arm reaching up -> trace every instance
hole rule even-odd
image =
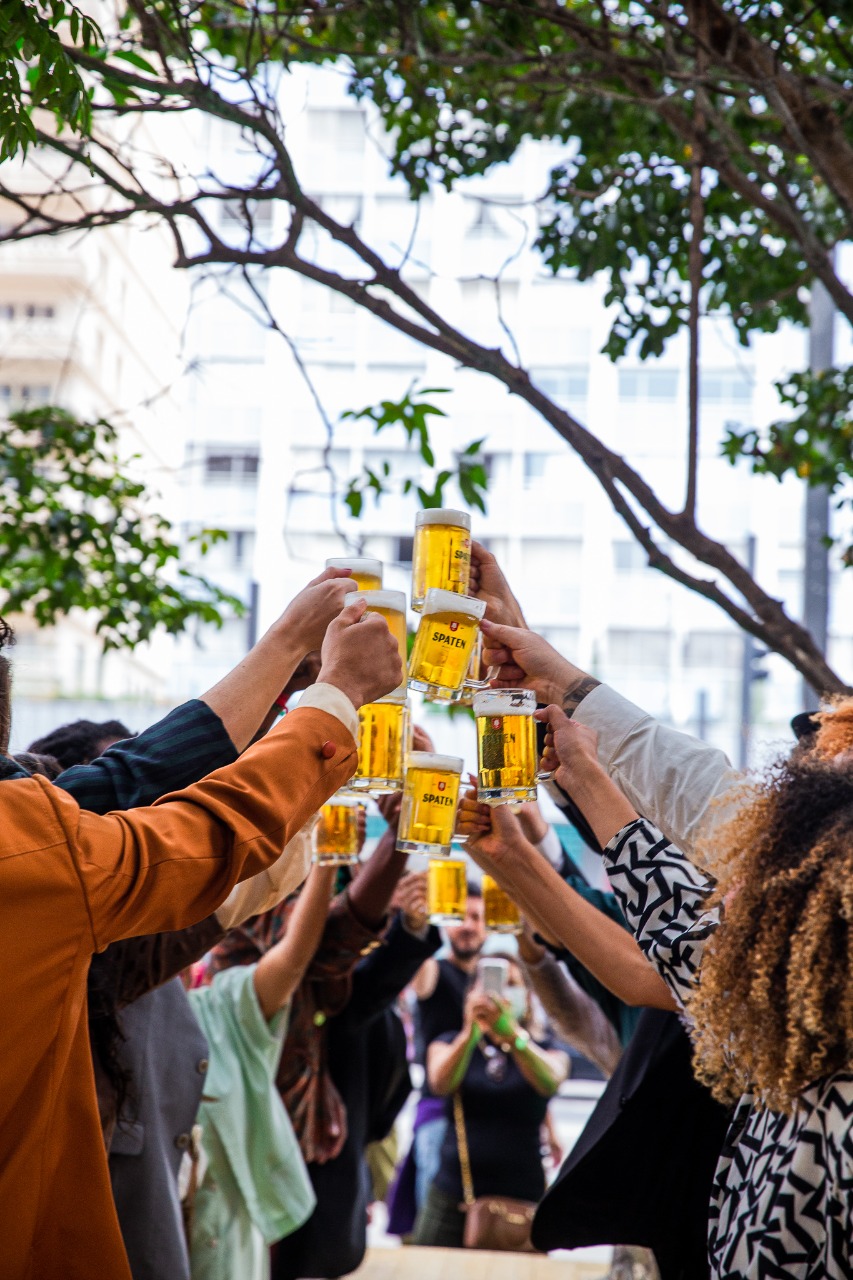
[[[309,874],[292,913],[285,936],[260,958],[255,968],[253,980],[261,1010],[268,1021],[288,1002],[302,979],[322,937],[336,871],[334,866],[315,866]]]

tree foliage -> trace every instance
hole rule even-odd
[[[150,497],[142,483],[127,476],[126,467],[115,451],[117,437],[114,428],[104,420],[85,422],[58,408],[40,408],[14,414],[0,437],[0,597],[3,613],[30,612],[40,626],[49,626],[74,609],[92,610],[105,649],[133,647],[149,638],[159,626],[176,635],[194,620],[222,625],[223,611],[243,613],[243,603],[181,565],[169,522],[150,511]],[[203,547],[223,535],[210,529],[201,535]]]
[[[3,0],[0,10],[0,161],[24,152],[37,138],[33,114],[38,108],[52,112],[60,126],[65,125],[84,131],[91,127],[90,89],[80,69],[63,42],[64,35],[75,45],[90,49],[102,43],[103,36],[97,24],[78,6],[65,0]]]
[[[35,127],[39,142],[67,161],[54,189],[36,196],[0,173],[0,190],[20,214],[11,239],[103,226],[138,216],[159,217],[172,232],[178,267],[284,268],[336,290],[380,319],[467,369],[489,375],[541,415],[582,459],[655,566],[708,599],[823,689],[845,688],[806,633],[722,543],[698,525],[696,515],[699,315],[729,317],[741,342],[806,318],[811,284],[820,279],[841,315],[853,321],[853,294],[837,271],[834,245],[853,236],[853,2],[826,0],[799,9],[770,0],[422,0],[416,5],[390,0],[129,0],[114,33],[102,41],[65,48],[94,94],[93,126],[81,140]],[[653,357],[682,328],[691,335],[691,414],[685,430],[687,481],[683,508],[665,506],[649,480],[537,387],[517,358],[478,343],[420,296],[401,261],[394,265],[312,198],[294,166],[275,88],[282,69],[305,62],[342,68],[355,97],[372,101],[389,131],[392,164],[417,199],[433,180],[450,187],[510,159],[527,139],[548,139],[560,149],[560,161],[542,176],[537,245],[547,269],[584,280],[604,271],[614,318],[605,350],[616,360],[629,350]],[[233,125],[242,134],[241,162],[227,173],[186,173],[172,156],[149,166],[111,122],[147,113],[194,110]],[[818,380],[803,370],[796,377],[798,432],[822,456],[844,414],[850,372],[841,368]],[[772,451],[785,431],[751,426],[725,444],[730,458],[745,454],[760,469],[766,439],[778,474],[805,469],[795,448]],[[272,200],[287,207],[286,231],[275,241],[255,227],[255,211]],[[350,257],[344,270],[305,234],[307,225]],[[225,199],[243,215],[225,230],[210,210]],[[828,383],[836,404],[825,424]],[[77,194],[76,207],[56,196]]]

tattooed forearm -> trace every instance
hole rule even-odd
[[[599,686],[601,682],[592,676],[586,676],[564,693],[562,701],[562,708],[566,715],[571,718],[581,701],[595,688]]]

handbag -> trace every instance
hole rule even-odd
[[[536,1206],[533,1202],[495,1195],[475,1198],[461,1096],[456,1091],[453,1095],[453,1107],[464,1199],[464,1204],[459,1207],[465,1215],[463,1247],[485,1250],[526,1252],[537,1252],[529,1237]]]

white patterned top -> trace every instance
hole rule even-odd
[[[738,1103],[716,1171],[709,1213],[709,1255],[714,1280],[845,1280],[853,1278],[853,1131],[853,1073],[838,1073],[805,1089],[791,1117],[757,1107],[751,1094],[744,1094]],[[618,832],[603,853],[614,892],[638,942],[682,1006],[696,980],[706,940],[719,924],[719,913],[705,905],[714,885],[652,823],[639,818]]]

